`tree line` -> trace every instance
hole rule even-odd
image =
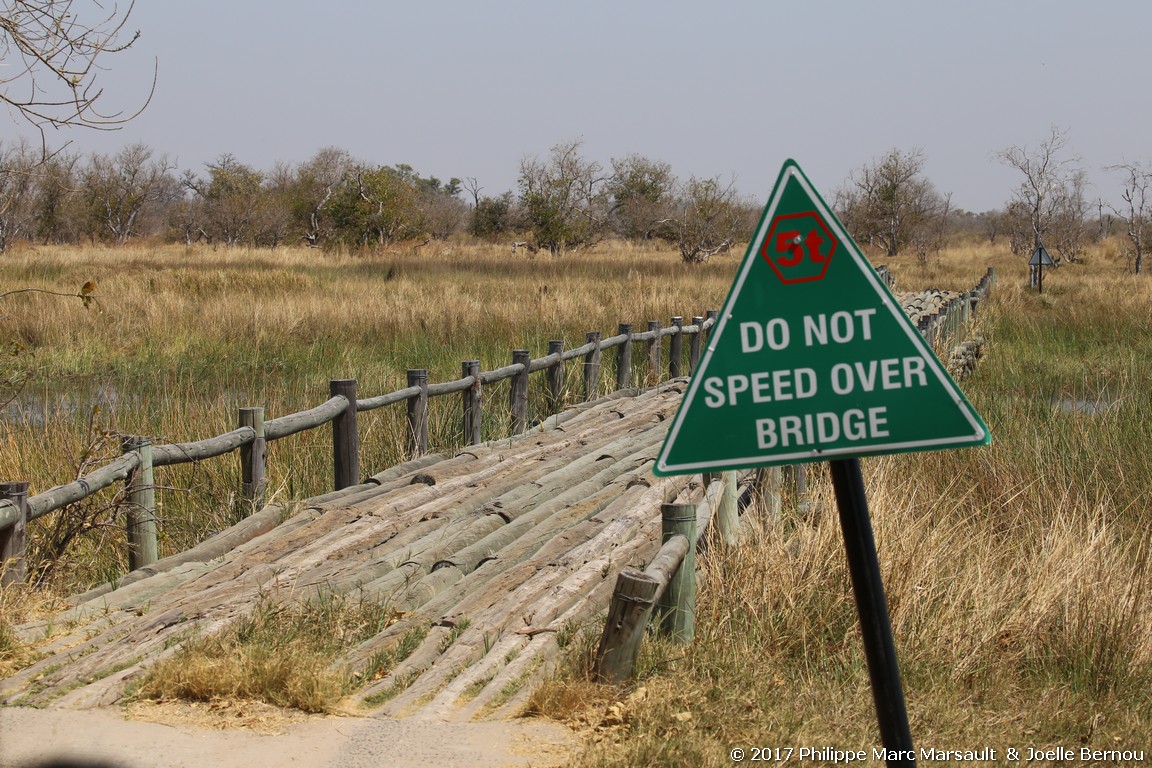
[[[179,170],[166,156],[143,144],[131,144],[112,154],[79,155],[18,141],[0,145],[0,252],[17,240],[45,243],[125,243],[135,238],[160,238],[175,242],[265,247],[298,244],[319,248],[376,247],[404,241],[445,239],[461,233],[558,255],[593,246],[606,238],[667,242],[685,262],[698,263],[752,237],[762,202],[741,197],[731,179],[676,176],[668,163],[638,154],[612,159],[608,167],[583,155],[580,141],[561,142],[544,157],[530,156],[520,161],[516,190],[487,195],[477,179],[425,177],[409,165],[379,165],[356,159],[340,148],[324,148],[302,163],[260,170],[227,153],[204,165],[203,171]],[[856,241],[891,258],[907,252],[925,260],[957,236],[1007,239],[1014,253],[1029,254],[1040,240],[1061,261],[1076,262],[1088,243],[1117,228],[1129,238],[1133,267],[1139,271],[1148,234],[1152,170],[1134,163],[1111,167],[1124,175],[1123,208],[1088,200],[1084,172],[1077,159],[1066,155],[1066,136],[1056,129],[1036,147],[1014,146],[997,155],[1023,178],[1002,209],[980,213],[961,211],[924,175],[925,152],[895,148],[854,170],[832,197],[832,206]]]

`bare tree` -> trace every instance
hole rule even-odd
[[[84,174],[83,195],[87,202],[93,236],[124,243],[131,237],[141,234],[141,219],[150,208],[163,201],[166,195],[173,191],[173,180],[170,173],[175,167],[165,155],[154,159],[152,149],[140,142],[128,146],[111,156],[93,155]]]
[[[109,10],[96,0],[0,0],[0,59],[6,67],[0,71],[0,100],[42,132],[47,127],[80,126],[105,130],[114,129],[136,115],[146,106],[152,95],[134,112],[102,109],[104,92],[100,76],[106,57],[125,51],[140,37],[139,31],[127,32],[126,25],[135,5],[133,0],[123,9],[115,5]]]
[[[327,208],[342,184],[346,182],[353,169],[354,161],[346,151],[335,147],[327,147],[318,151],[315,156],[300,166],[296,172],[296,191],[293,205],[298,225],[302,230],[302,236],[308,247],[319,247],[332,228],[327,216]]]
[[[181,181],[186,188],[196,194],[202,202],[203,223],[210,239],[223,241],[225,245],[232,246],[251,240],[255,236],[266,201],[264,193],[264,174],[237,160],[231,154],[223,154],[214,162],[206,164],[209,174],[209,179],[202,179],[187,171]]]
[[[674,205],[675,216],[655,223],[659,232],[676,244],[683,261],[687,263],[702,263],[732,247],[746,218],[745,211],[738,198],[734,183],[722,184],[718,177],[703,179],[692,177],[680,187]]]
[[[19,141],[7,146],[0,144],[0,253],[4,252],[13,239],[26,234],[31,228],[33,220],[31,213],[34,190],[34,172],[41,159],[32,149],[26,141]]]
[[[1109,166],[1106,170],[1124,173],[1124,189],[1121,196],[1125,204],[1121,209],[1108,206],[1125,224],[1126,235],[1130,243],[1129,252],[1134,273],[1141,274],[1144,254],[1152,237],[1152,171],[1142,163],[1135,162]]]
[[[1025,213],[1032,237],[1030,249],[1036,247],[1062,215],[1070,209],[1083,210],[1083,173],[1078,166],[1078,157],[1063,157],[1067,144],[1066,132],[1053,126],[1048,137],[1034,149],[1021,145],[1012,146],[998,153],[999,160],[1018,171],[1025,177],[1013,194],[1007,210],[1010,215]],[[1059,254],[1070,260],[1076,260],[1077,252],[1073,249]],[[1070,221],[1075,225],[1075,215],[1071,214]]]
[[[581,141],[575,140],[554,145],[546,162],[534,157],[521,160],[518,184],[525,215],[532,232],[531,249],[546,249],[556,256],[570,249],[589,247],[599,242],[606,234],[612,207],[608,184],[610,177],[598,162],[585,159],[580,153]]]
[[[854,171],[849,178],[848,185],[837,192],[835,207],[850,231],[858,241],[872,243],[882,248],[888,257],[894,257],[907,247],[915,246],[920,254],[927,245],[934,242],[933,235],[941,230],[941,217],[946,218],[948,205],[929,180],[923,176],[924,154],[920,148],[905,152],[893,148],[879,159]]]

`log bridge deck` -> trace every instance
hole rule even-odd
[[[272,505],[199,546],[78,597],[64,614],[17,628],[24,640],[35,641],[43,658],[0,683],[0,703],[55,708],[87,708],[121,701],[129,684],[195,632],[211,633],[251,611],[260,600],[305,601],[327,595],[386,602],[404,612],[401,619],[332,663],[363,670],[374,656],[392,649],[413,629],[428,630],[420,645],[388,674],[357,691],[358,700],[379,701],[381,692],[395,693],[372,714],[460,719],[506,715],[522,704],[536,681],[547,674],[573,630],[604,612],[621,569],[646,565],[660,548],[662,503],[699,500],[698,477],[655,478],[650,469],[685,385],[677,380],[649,391],[624,391],[561,413],[521,436],[469,448],[454,455],[427,456],[390,469],[357,486],[288,506]]]

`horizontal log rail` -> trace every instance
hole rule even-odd
[[[533,359],[523,350],[514,351],[514,363],[483,372],[476,361],[466,361],[462,370],[469,373],[453,381],[430,384],[425,374],[420,384],[365,399],[355,396],[355,381],[333,382],[332,398],[310,409],[262,422],[264,409],[242,408],[239,428],[204,440],[150,446],[150,461],[142,461],[141,450],[130,451],[78,479],[33,495],[7,494],[3,489],[20,483],[0,481],[0,551],[20,551],[11,557],[23,557],[23,525],[120,482],[131,485],[133,474],[147,475],[155,467],[197,462],[239,450],[243,463],[242,497],[257,511],[263,504],[265,443],[332,423],[335,490],[355,484],[359,472],[355,414],[404,402],[409,405],[409,451],[413,457],[427,452],[427,399],[461,393],[465,442],[471,446],[480,443],[483,387],[511,379],[509,402],[513,434],[523,432],[527,426],[527,378],[532,372],[548,372],[548,407],[554,412],[562,406],[563,363],[584,358],[584,400],[596,399],[602,376],[601,354],[606,350],[616,349],[616,375],[611,391],[626,390],[636,385],[632,373],[634,342],[646,342],[647,369],[638,381],[649,384],[680,376],[683,359],[682,338],[690,337],[687,374],[696,368],[709,334],[719,318],[715,310],[684,323],[684,317],[673,317],[670,326],[651,320],[646,331],[633,331],[631,325],[620,324],[617,334],[602,339],[597,331],[588,334],[586,344],[566,350],[562,341],[551,341],[548,355]],[[991,268],[974,289],[913,314],[913,308],[906,307],[924,338],[938,348],[957,341],[995,281]],[[662,363],[662,339],[670,338],[667,364]],[[11,583],[15,572],[9,569],[0,576],[0,583]],[[337,393],[337,384],[351,388],[351,397]],[[260,422],[252,425],[253,411],[258,411]],[[886,270],[879,271],[890,285]]]
[[[347,396],[336,395],[313,408],[261,422],[260,429],[245,424],[226,433],[201,440],[150,446],[152,460],[143,468],[139,450],[130,451],[76,480],[36,494],[13,499],[0,492],[0,546],[4,546],[19,523],[34,520],[119,483],[130,483],[133,473],[149,471],[155,467],[197,462],[237,451],[245,453],[243,496],[258,508],[263,499],[264,450],[250,451],[260,432],[262,441],[269,442],[330,424],[336,425],[351,405]],[[440,383],[411,386],[377,396],[353,399],[354,412],[364,412],[416,400],[422,402],[426,412],[413,417],[425,426],[410,438],[410,450],[415,456],[427,451],[427,399],[460,393],[474,396],[479,388],[541,371],[550,372],[551,406],[560,407],[561,365],[572,360],[585,358],[585,399],[594,399],[599,381],[599,356],[604,350],[629,347],[634,341],[656,341],[665,336],[703,334],[716,323],[716,312],[710,312],[708,319],[696,318],[694,325],[669,327],[658,331],[626,332],[600,339],[598,333],[590,333],[588,343],[565,350],[562,342],[554,342],[549,354]],[[345,433],[343,450],[334,446],[336,489],[349,485],[349,463],[358,463],[354,448],[349,456],[349,436]],[[468,444],[480,443],[479,399],[473,396],[465,402],[465,439]],[[522,431],[526,426],[526,397],[512,403],[514,431]],[[678,376],[680,360],[667,372],[670,378]],[[597,382],[589,381],[589,366],[594,364]],[[699,362],[698,353],[689,360],[690,370]],[[650,369],[648,377],[661,378],[661,371]],[[4,584],[14,574],[4,571]],[[626,389],[632,382],[616,382]],[[519,387],[526,391],[526,378]]]

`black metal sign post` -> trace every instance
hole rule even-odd
[[[915,766],[915,757],[890,621],[868,509],[859,460],[855,458],[830,461],[831,473],[858,612],[882,743],[886,751],[886,764],[890,766]]]
[[[1038,293],[1043,294],[1043,277],[1044,267],[1050,267],[1055,266],[1055,262],[1045,248],[1039,238],[1037,238],[1034,250],[1029,262],[1029,266],[1035,270],[1035,283],[1038,288]]]

